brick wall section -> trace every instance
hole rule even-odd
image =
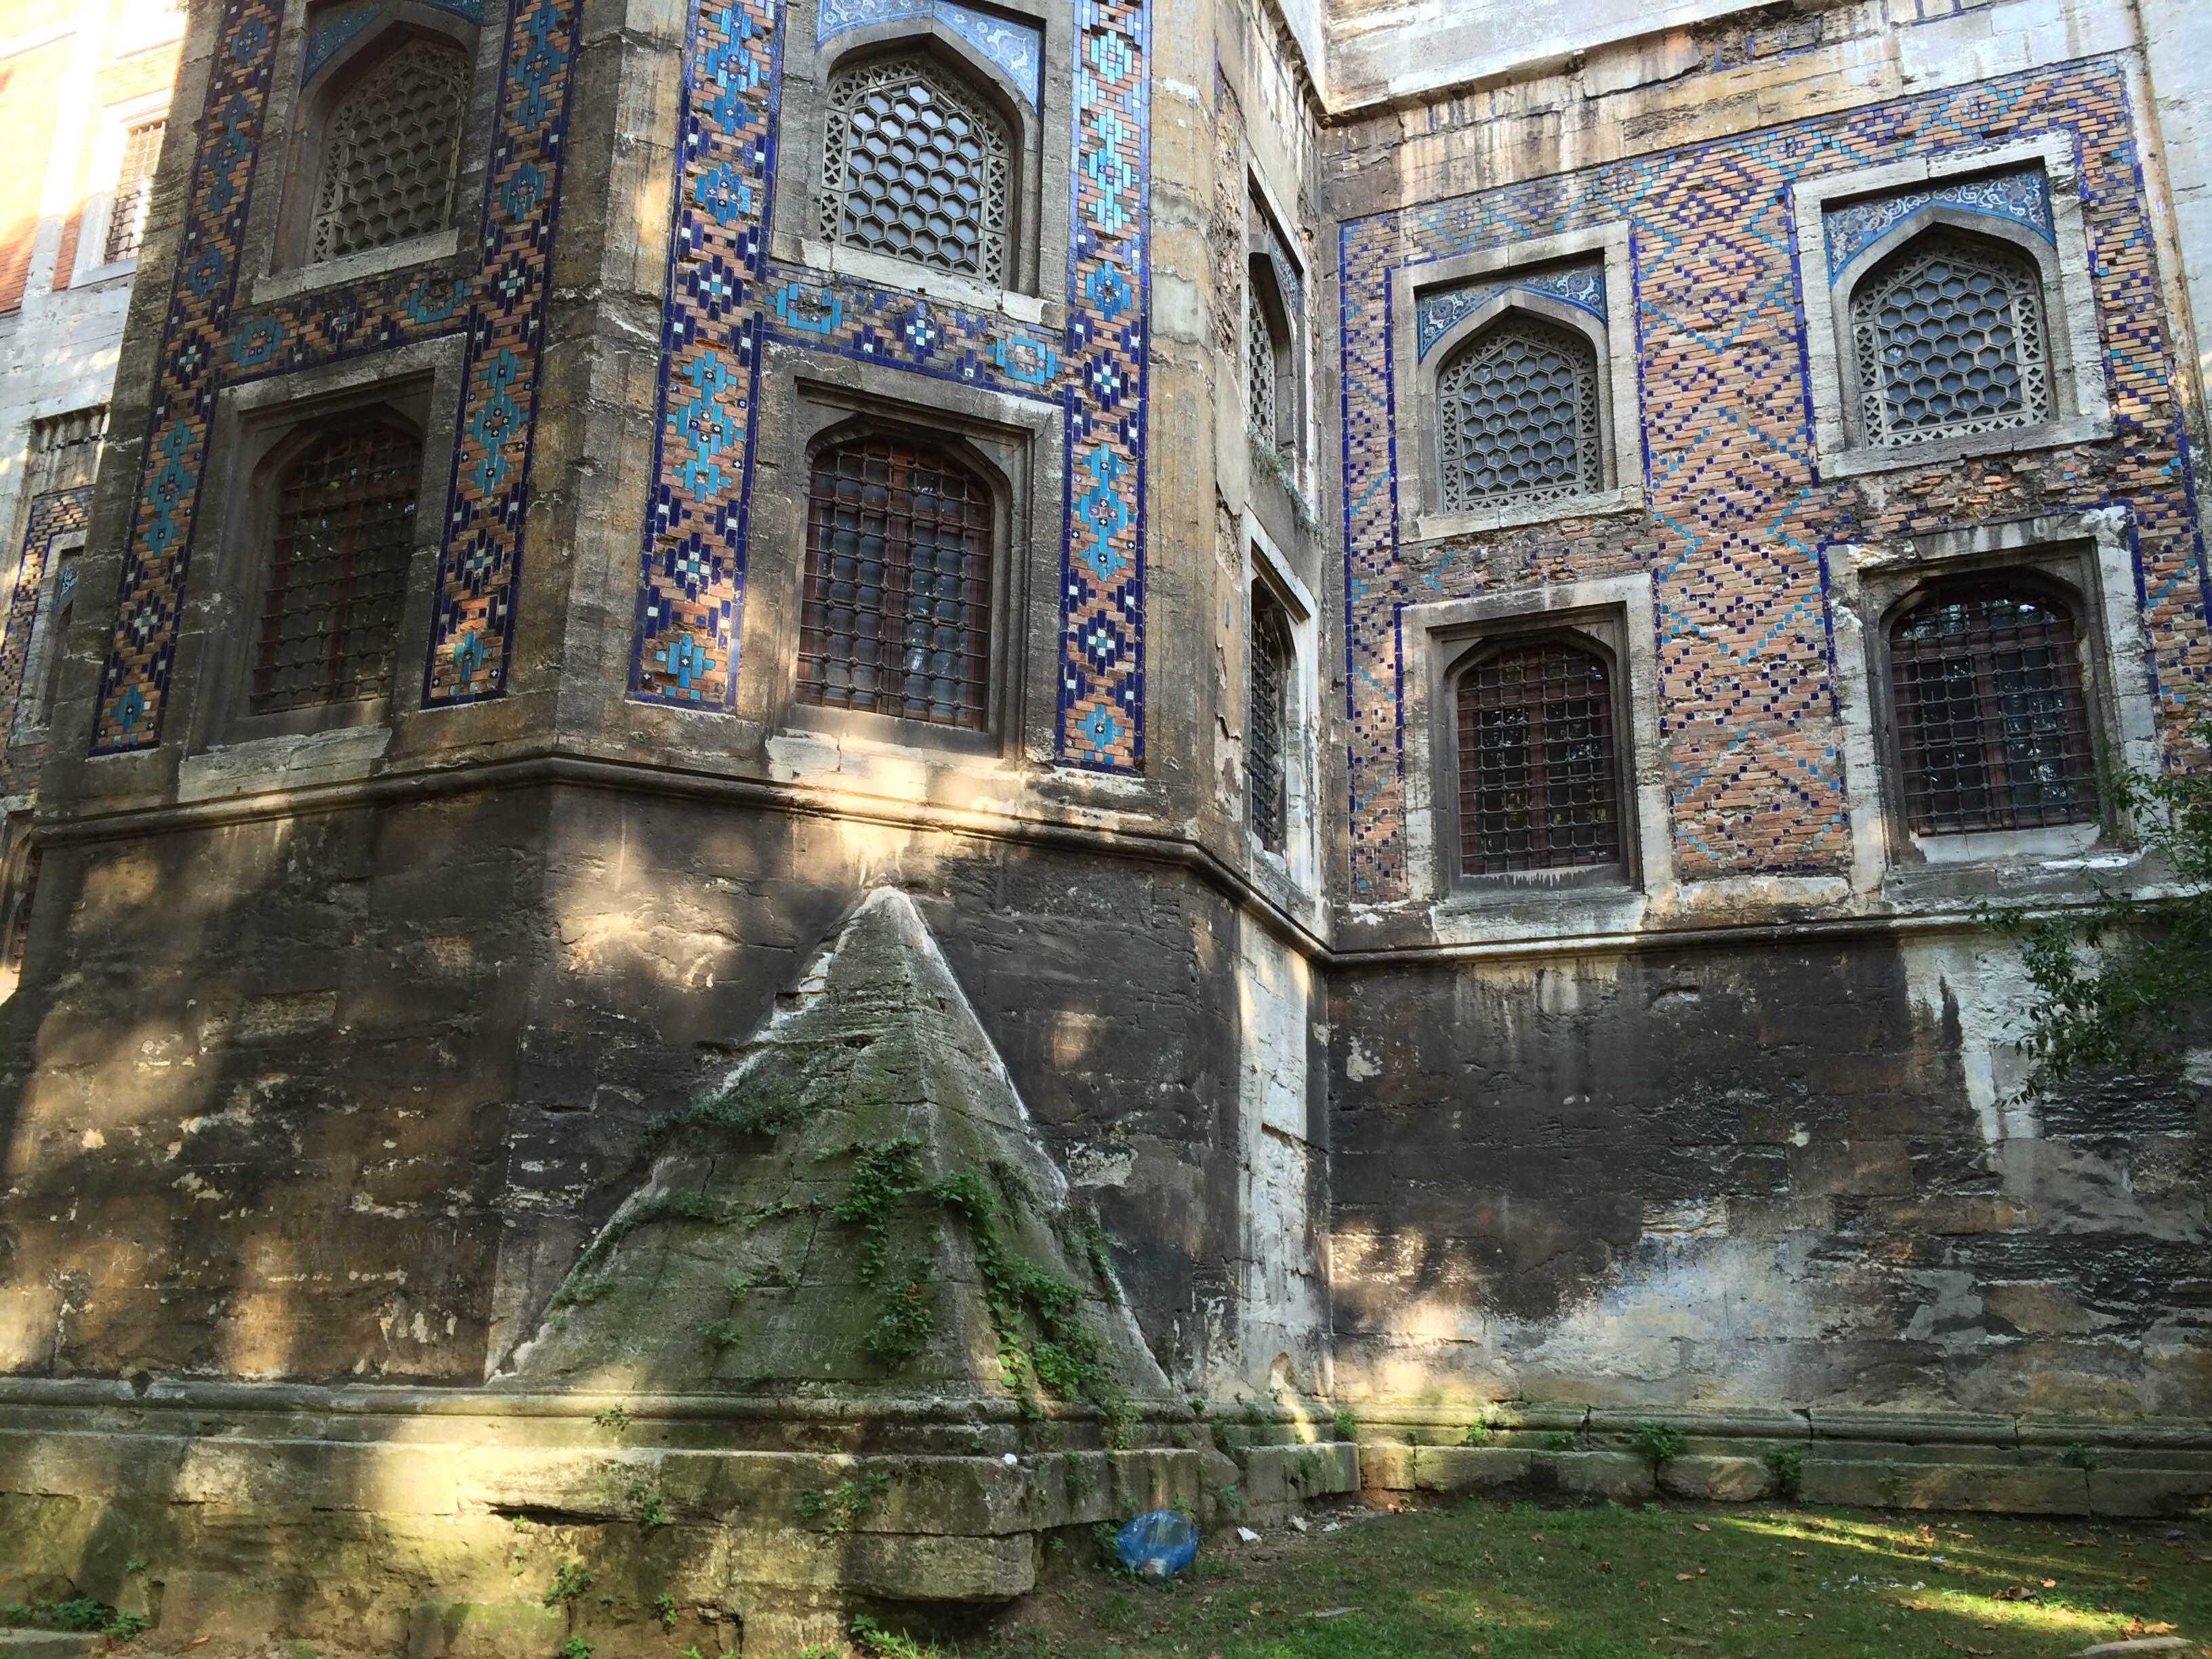
[[[1497,591],[1570,575],[1650,570],[1655,582],[1674,836],[1684,877],[1840,871],[1850,862],[1820,559],[1822,545],[2021,514],[2119,504],[2132,513],[2162,708],[2177,737],[2212,674],[2200,558],[2182,464],[2182,422],[2123,64],[2093,59],[1358,219],[1341,227],[1346,498],[1352,897],[1384,902],[1405,891],[1395,611],[1403,603]],[[2118,435],[2109,444],[1836,483],[1817,476],[1789,194],[1794,179],[2055,131],[2075,145]],[[1389,286],[1409,263],[1624,218],[1632,227],[1644,447],[1649,513],[1635,519],[1570,521],[1429,546],[1418,566],[1399,556],[1386,349]],[[1352,153],[1336,164],[1343,177],[1376,158]]]

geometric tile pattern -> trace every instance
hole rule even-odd
[[[1051,404],[1064,411],[1067,476],[1060,585],[1061,662],[1056,749],[1062,760],[1097,769],[1142,769],[1143,487],[1148,318],[1145,180],[1148,175],[1147,0],[1077,0],[1074,186],[1068,325],[1057,335],[988,313],[767,258],[783,10],[774,0],[698,1],[691,20],[664,322],[653,495],[643,530],[630,694],[639,700],[720,713],[732,707],[750,521],[753,429],[762,348],[769,339]]]
[[[973,46],[984,58],[1003,70],[1033,111],[1040,106],[1042,74],[1042,33],[1033,23],[992,16],[954,0],[822,0],[817,14],[816,41],[823,44],[840,33],[877,23],[933,17]]]
[[[1510,591],[1553,580],[1648,570],[1654,584],[1662,733],[1677,864],[1684,878],[1846,870],[1850,863],[1821,550],[1991,520],[2118,505],[2129,514],[2164,734],[2177,750],[2212,695],[2204,561],[2183,447],[2182,414],[2121,60],[2086,59],[1355,220],[1340,227],[1349,803],[1353,890],[1359,900],[1389,900],[1407,892],[1399,616],[1407,604]],[[2102,360],[2117,433],[2112,441],[1885,476],[1879,484],[1823,479],[1816,465],[1790,194],[1796,179],[1977,147],[1993,136],[2063,135],[2077,160]],[[1459,538],[1400,559],[1389,338],[1391,292],[1418,263],[1567,231],[1626,222],[1631,253],[1633,307],[1646,507],[1640,514]]]
[[[319,9],[311,21],[302,57],[301,84],[304,86],[339,49],[380,21],[391,9],[392,0],[339,0],[339,3]],[[482,0],[422,0],[425,3],[462,18],[471,24],[482,24]]]
[[[1504,279],[1481,279],[1455,286],[1418,291],[1416,301],[1417,355],[1423,357],[1455,325],[1482,308],[1496,295],[1516,289],[1559,300],[1603,319],[1607,315],[1602,264],[1594,263],[1526,275],[1516,273]]]
[[[23,722],[27,702],[24,679],[32,639],[53,551],[63,540],[82,532],[88,523],[92,489],[88,486],[46,493],[33,497],[8,611],[0,623],[0,709],[9,710],[9,734]],[[36,786],[36,775],[18,775],[0,746],[0,794],[15,794]],[[49,652],[61,649],[57,638]]]
[[[1823,216],[1828,267],[1832,281],[1863,250],[1924,204],[1941,204],[2009,221],[2037,232],[2046,242],[2056,242],[2046,178],[2040,163],[1978,179],[1943,184],[1929,189],[1906,191],[1825,208]]]
[[[483,210],[474,247],[455,260],[254,307],[238,305],[239,252],[255,176],[276,48],[279,9],[270,0],[226,0],[197,141],[138,483],[90,750],[96,756],[158,745],[193,547],[210,417],[222,387],[428,337],[463,333],[467,340],[460,410],[444,514],[424,700],[428,708],[498,696],[504,689],[522,546],[529,449],[579,8],[575,0],[515,0],[503,48]]]

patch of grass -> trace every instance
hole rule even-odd
[[[133,1612],[117,1613],[101,1632],[113,1644],[131,1641],[149,1628],[149,1621],[144,1615]]]
[[[2095,1449],[2087,1442],[2076,1441],[2069,1443],[2061,1452],[2059,1460],[2062,1463],[2086,1473],[2093,1471],[2098,1467],[2099,1458]]]
[[[1764,1455],[1763,1461],[1779,1495],[1795,1497],[1802,1487],[1805,1461],[1804,1450],[1796,1447],[1776,1447],[1769,1449]]]
[[[810,1523],[820,1522],[822,1529],[831,1534],[846,1534],[880,1500],[890,1485],[888,1473],[873,1470],[857,1479],[842,1480],[833,1489],[807,1488],[799,1492],[795,1507],[799,1519]]]
[[[865,1614],[854,1616],[848,1629],[857,1650],[873,1659],[938,1659],[941,1654],[948,1659],[957,1650],[941,1649],[934,1642],[926,1645],[904,1634],[888,1630]]]
[[[1464,1446],[1478,1447],[1486,1444],[1491,1437],[1491,1431],[1487,1423],[1478,1420],[1468,1427],[1460,1443]]]
[[[592,1574],[579,1562],[564,1562],[558,1565],[553,1580],[542,1598],[543,1605],[550,1607],[572,1604],[582,1597],[592,1581]]]
[[[82,1597],[62,1600],[34,1599],[27,1602],[9,1603],[0,1608],[0,1620],[15,1626],[57,1631],[93,1632],[104,1631],[117,1616],[114,1607],[93,1599]]]
[[[664,1496],[643,1481],[635,1481],[628,1487],[628,1494],[636,1511],[641,1526],[647,1533],[668,1523]]]
[[[1576,1437],[1573,1431],[1564,1430],[1544,1431],[1540,1436],[1538,1443],[1540,1449],[1550,1452],[1570,1452],[1575,1449]]]
[[[913,1137],[902,1137],[872,1146],[855,1144],[842,1150],[855,1158],[855,1167],[845,1196],[832,1210],[838,1220],[860,1224],[863,1231],[858,1273],[863,1283],[872,1284],[883,1267],[888,1246],[888,1218],[892,1206],[900,1199],[922,1187],[919,1159],[921,1142]]]
[[[886,1369],[896,1369],[921,1352],[935,1328],[933,1262],[927,1255],[916,1255],[910,1261],[904,1276],[887,1287],[884,1310],[862,1340],[870,1357]]]
[[[1358,1421],[1355,1413],[1346,1406],[1337,1406],[1332,1413],[1332,1426],[1334,1437],[1340,1441],[1353,1441],[1358,1438]]]
[[[1218,1655],[1224,1659],[2040,1659],[2125,1638],[2178,1633],[2195,1650],[2212,1629],[2212,1549],[2194,1524],[2187,1539],[2167,1542],[2165,1521],[2141,1525],[1755,1505],[1539,1506],[1478,1501],[1389,1516],[1353,1510],[1336,1533],[1270,1531],[1265,1553],[1206,1546],[1188,1573],[1160,1585],[1112,1570],[1078,1571],[1047,1583],[968,1655],[1139,1659]],[[1112,1560],[1112,1527],[1095,1528],[1105,1560]]]
[[[556,1651],[557,1659],[591,1659],[593,1650],[592,1645],[580,1636],[570,1635]]]
[[[1631,1443],[1634,1449],[1651,1465],[1656,1474],[1665,1464],[1680,1455],[1686,1443],[1685,1434],[1678,1426],[1655,1420],[1646,1420],[1638,1424],[1631,1436]]]
[[[592,1421],[597,1426],[618,1432],[627,1428],[633,1419],[623,1407],[617,1405],[593,1412]]]

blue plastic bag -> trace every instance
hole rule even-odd
[[[1121,1525],[1116,1535],[1117,1550],[1123,1566],[1146,1577],[1166,1577],[1184,1571],[1194,1560],[1199,1544],[1200,1531],[1189,1517],[1174,1510],[1157,1510],[1139,1516]]]

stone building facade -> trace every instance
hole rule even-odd
[[[589,1509],[562,1496],[330,1473],[449,1422],[495,1442],[512,1381],[686,1109],[713,1092],[871,891],[903,890],[1075,1200],[1095,1214],[1142,1340],[1182,1395],[1271,1426],[1221,1438],[1273,1498],[1266,1442],[1328,1441],[1335,1406],[1358,1412],[1372,1485],[1529,1476],[1520,1431],[1580,1431],[1550,1479],[1609,1480],[1606,1435],[1656,1413],[1692,1429],[1713,1490],[1756,1491],[1763,1443],[1806,1441],[1808,1489],[1863,1497],[1906,1464],[1929,1499],[2114,1509],[2212,1485],[2203,1071],[2015,1100],[2018,972],[1973,908],[2159,880],[2097,792],[2116,767],[2195,764],[2208,672],[2203,365],[2192,319],[2212,305],[2204,22],[2160,0],[1404,6],[1360,0],[213,0],[193,11],[133,302],[71,617],[21,878],[23,981],[8,1003],[0,1352],[10,1502],[65,1506],[97,1589],[102,1481],[53,1449],[91,1425],[161,1443],[168,1504],[276,1528],[276,1498],[193,1460],[277,1443],[327,1510],[449,1516]],[[165,1620],[218,1617],[222,1568],[179,1566]],[[389,1642],[424,1641],[408,1608],[468,1601],[430,1565],[409,1577]],[[553,1393],[525,1413],[586,1444],[599,1396]],[[1404,1449],[1493,1422],[1499,1465]],[[2087,1434],[2118,1448],[2093,1477],[2047,1450]]]
[[[0,868],[6,871],[9,912],[0,918],[0,983],[12,988],[20,970],[23,899],[33,884],[27,835],[60,665],[59,642],[71,618],[109,393],[162,142],[185,13],[159,0],[25,0],[0,9],[0,132],[11,167],[0,185],[0,522],[12,608],[0,639],[0,680],[8,709],[1,781]]]

